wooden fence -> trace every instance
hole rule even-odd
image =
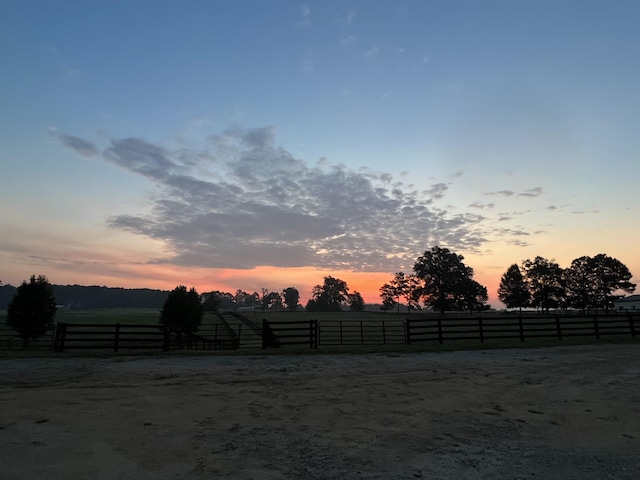
[[[373,345],[406,344],[406,333],[405,322],[402,320],[371,320],[367,321],[347,320],[323,320],[319,322],[319,344],[323,346],[354,345]]]
[[[238,337],[231,337],[217,338],[217,334],[212,338],[179,329],[166,329],[158,325],[139,324],[135,325],[127,324],[69,323],[57,322],[52,344],[52,350],[58,352],[81,349],[88,350],[102,350],[107,349],[116,352],[123,350],[136,350],[147,349],[167,351],[171,349],[204,350],[211,350],[234,349],[238,348]]]
[[[262,348],[270,348],[291,345],[308,345],[312,349],[318,347],[318,324],[317,320],[286,321],[270,322],[263,318],[262,339]]]
[[[0,350],[44,350],[63,351],[85,349],[118,351],[147,349],[168,351],[172,349],[205,350],[228,350],[240,348],[265,348],[308,345],[312,349],[324,346],[385,345],[410,345],[423,343],[484,342],[503,339],[524,342],[530,339],[555,339],[559,341],[573,337],[589,337],[597,339],[612,337],[637,337],[640,332],[640,313],[611,313],[584,315],[546,315],[437,317],[378,320],[341,320],[337,319],[274,321],[263,320],[261,329],[245,320],[233,325],[226,318],[224,323],[202,326],[197,334],[177,329],[164,329],[158,325],[141,324],[135,325],[115,323],[70,323],[58,322],[53,332],[30,342],[26,348],[21,338],[12,331],[0,331]],[[230,319],[243,320],[234,315]]]
[[[538,316],[496,317],[479,316],[475,318],[427,318],[406,320],[406,336],[407,344],[426,342],[436,342],[474,340],[483,343],[487,340],[498,339],[516,339],[523,342],[527,339],[546,338],[554,338],[558,340],[569,337],[592,337],[599,339],[604,336],[627,336],[635,337],[640,327],[640,315],[626,314],[612,314],[601,316],[596,314],[591,316]]]
[[[43,335],[34,339],[29,339],[26,344],[17,332],[13,329],[5,325],[0,325],[0,351],[16,351],[20,350],[25,351],[47,351],[51,349],[54,333],[54,329],[53,328],[49,330]]]

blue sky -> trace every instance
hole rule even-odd
[[[326,274],[340,275],[372,302],[383,279],[400,270],[409,271],[416,257],[438,243],[463,254],[493,297],[500,275],[512,264],[540,254],[567,266],[574,257],[606,253],[619,259],[640,279],[638,179],[640,175],[640,33],[640,3],[633,1],[408,1],[308,2],[242,1],[173,1],[87,2],[7,1],[0,11],[0,198],[5,206],[1,214],[0,281],[15,284],[35,273],[47,274],[53,282],[170,288],[181,283],[203,288],[246,289],[298,287],[303,295]]]

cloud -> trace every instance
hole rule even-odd
[[[363,54],[365,58],[370,59],[376,56],[380,51],[380,49],[376,46],[375,46],[370,49],[364,52],[364,54]]]
[[[298,17],[297,26],[309,26],[311,22],[311,8],[307,5],[299,5],[298,8]]]
[[[484,203],[477,201],[473,201],[469,206],[470,208],[483,209],[491,209],[495,207],[495,203],[488,203],[484,204]]]
[[[496,195],[508,197],[516,196],[525,197],[537,197],[542,195],[543,191],[541,187],[536,187],[534,188],[528,189],[522,192],[516,192],[512,190],[503,190],[492,192],[487,192],[483,195],[492,196],[496,196]]]
[[[68,148],[74,151],[82,156],[90,158],[96,156],[99,152],[95,145],[88,141],[75,136],[64,134],[53,128],[46,129],[48,134],[59,141]]]
[[[186,147],[174,151],[138,138],[110,139],[101,151],[87,140],[57,132],[53,136],[70,149],[82,155],[100,158],[133,174],[143,176],[155,185],[156,190],[149,198],[151,213],[135,215],[117,215],[106,219],[107,226],[166,243],[167,254],[152,263],[207,267],[248,269],[260,266],[291,267],[309,266],[327,269],[347,269],[355,271],[395,271],[399,268],[409,269],[418,254],[433,245],[443,245],[456,250],[477,251],[492,233],[483,216],[471,213],[453,213],[437,205],[448,193],[449,183],[435,183],[423,190],[395,179],[391,174],[333,164],[327,158],[310,165],[277,145],[274,126],[249,129],[235,127],[209,137],[206,149],[191,150]],[[478,204],[476,208],[489,208],[492,204]]]
[[[356,35],[349,35],[340,39],[340,44],[344,46],[350,45],[356,41]]]

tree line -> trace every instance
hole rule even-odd
[[[614,301],[625,296],[618,292],[633,293],[637,285],[631,282],[632,275],[626,265],[616,259],[603,254],[599,254],[593,257],[585,256],[574,259],[569,267],[563,269],[556,261],[537,256],[533,259],[524,260],[520,266],[512,264],[503,275],[498,290],[498,298],[509,308],[522,308],[531,307],[546,311],[553,308],[575,308],[584,311],[592,309],[603,309],[607,311],[614,306]]]
[[[622,297],[621,292],[632,293],[637,286],[630,281],[632,274],[622,262],[603,253],[593,257],[583,256],[573,260],[569,268],[563,269],[554,261],[538,256],[510,266],[502,276],[497,293],[500,300],[509,308],[524,308],[531,307],[546,311],[553,308],[602,309],[609,310],[615,300]],[[401,298],[409,309],[420,309],[422,305],[440,312],[460,310],[475,311],[489,309],[487,288],[473,279],[474,270],[463,262],[464,257],[446,248],[436,246],[417,257],[412,274],[396,273],[391,280],[380,288],[383,310],[399,309]],[[162,299],[159,323],[164,326],[174,326],[196,332],[206,311],[234,310],[239,308],[295,311],[301,309],[299,291],[294,287],[288,287],[279,292],[261,289],[261,293],[238,290],[233,294],[217,291],[200,294],[194,289],[180,285],[170,292],[142,289],[133,290],[75,286],[57,287],[65,294],[69,292],[93,293],[83,298],[83,305],[98,305],[102,308],[133,306],[140,303],[124,301],[131,298],[126,294],[118,304],[100,303],[95,299],[104,297],[105,292],[127,293],[137,298],[145,298],[150,306]],[[7,324],[18,332],[25,342],[42,335],[51,328],[56,310],[56,288],[47,281],[46,277],[34,275],[15,289],[7,308]],[[358,291],[350,292],[346,281],[330,276],[325,276],[322,283],[313,287],[312,294],[304,309],[309,312],[331,312],[344,310],[363,311],[364,299]],[[0,286],[2,292],[9,286]]]

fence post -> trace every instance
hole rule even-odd
[[[340,345],[343,345],[343,321],[341,320],[339,321],[340,331]]]
[[[442,320],[439,316],[437,320],[438,334],[438,338],[439,344],[443,344],[443,339],[442,324]]]
[[[309,326],[310,330],[310,348],[314,349],[318,347],[318,324],[317,320],[312,319]]]
[[[364,345],[364,338],[363,325],[363,321],[360,321],[360,326],[361,340],[361,344]]]
[[[484,343],[484,337],[483,324],[483,320],[482,316],[478,316],[479,334],[481,343]]]
[[[560,319],[559,315],[556,315],[555,317],[557,336],[559,341],[563,340],[562,339],[562,335]]]
[[[268,346],[268,344],[267,340],[269,335],[269,327],[268,323],[266,319],[263,319],[262,338],[262,349],[266,349]]]
[[[164,330],[163,341],[163,346],[162,350],[166,352],[167,351],[169,351],[170,347],[170,338],[171,332],[169,328],[165,326]]]
[[[116,323],[115,325],[115,329],[114,348],[113,352],[118,352],[119,335],[120,331],[120,323]]]
[[[411,344],[411,340],[410,325],[411,320],[407,318],[406,320],[405,318],[405,343],[406,345],[410,345]]]
[[[386,345],[386,335],[385,326],[385,322],[383,319],[382,324],[383,341],[383,345]]]
[[[633,317],[631,314],[628,314],[629,323],[631,336],[635,338],[636,336],[635,327]]]
[[[596,339],[600,339],[599,329],[598,322],[598,317],[597,315],[598,314],[594,315],[594,329],[596,337]]]
[[[518,315],[519,332],[520,336],[520,341],[523,342],[524,342],[525,339],[524,334],[524,327],[523,322],[522,315]]]

